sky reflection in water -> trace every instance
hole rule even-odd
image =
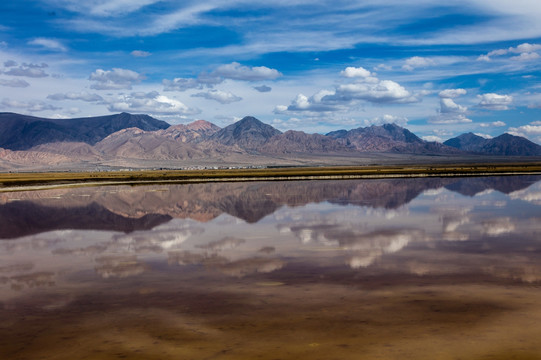
[[[63,347],[67,357],[114,358],[121,354],[131,358],[199,358],[212,355],[221,358],[319,358],[312,353],[315,349],[321,358],[359,358],[360,353],[370,357],[432,358],[436,351],[442,359],[460,356],[525,357],[541,352],[536,340],[541,334],[541,298],[539,288],[541,280],[541,176],[242,183],[64,189],[0,194],[0,312],[4,321],[0,328],[0,356],[27,358],[57,356]]]

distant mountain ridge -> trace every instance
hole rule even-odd
[[[56,165],[64,163],[85,164],[134,164],[138,161],[178,161],[191,160],[194,165],[200,160],[217,163],[262,164],[280,159],[302,160],[306,156],[330,156],[354,159],[365,153],[381,154],[379,153],[439,156],[462,156],[470,154],[525,156],[541,156],[541,146],[521,137],[505,134],[492,139],[485,139],[471,133],[461,135],[442,144],[423,140],[410,131],[395,124],[374,125],[369,127],[334,131],[327,134],[308,134],[301,131],[290,130],[283,133],[253,117],[249,116],[223,128],[204,120],[198,120],[189,124],[173,125],[146,115],[133,115],[125,113],[91,118],[71,119],[46,119],[10,113],[0,113],[0,170],[29,166]]]
[[[49,119],[11,113],[0,113],[0,148],[15,150],[27,150],[37,145],[58,142],[82,142],[93,145],[115,132],[130,127],[136,127],[142,130],[151,131],[169,128],[169,124],[146,115],[134,115],[126,113],[105,116],[70,119]]]
[[[448,140],[442,144],[464,151],[490,155],[519,156],[541,156],[541,146],[536,144],[525,138],[506,133],[491,139],[486,139],[470,132]]]

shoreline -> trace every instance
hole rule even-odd
[[[180,184],[184,183],[269,181],[366,179],[420,177],[490,176],[531,175],[541,174],[541,163],[524,162],[511,164],[493,163],[446,164],[416,165],[347,166],[301,167],[247,169],[186,170],[149,170],[94,172],[70,172],[0,173],[0,192],[7,192],[49,189],[63,187],[68,187],[118,185],[142,185],[172,183]]]

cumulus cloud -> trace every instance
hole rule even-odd
[[[164,87],[164,91],[185,91],[191,89],[201,88],[204,86],[195,78],[176,78],[172,80],[164,79],[162,83]]]
[[[535,60],[541,57],[538,53],[534,52],[530,52],[532,53],[521,53],[521,54],[517,56],[511,57],[511,60],[520,61],[528,61]]]
[[[444,140],[440,137],[433,135],[427,135],[429,136],[424,136],[421,138],[425,141],[431,142],[435,142],[442,143],[443,141]]]
[[[18,63],[16,61],[12,60],[8,60],[4,62],[4,67],[8,68],[9,67],[19,66],[18,65]]]
[[[133,111],[140,112],[158,114],[173,114],[182,116],[200,114],[200,109],[191,108],[179,101],[159,94],[160,93],[154,91],[148,93],[136,92],[126,95],[121,95],[115,99],[108,101],[107,107],[110,112],[129,112]]]
[[[511,60],[520,61],[528,61],[537,59],[541,56],[536,52],[541,50],[541,44],[534,44],[524,43],[514,47],[510,47],[506,49],[500,49],[494,50],[484,55],[479,56],[477,60],[480,61],[491,61],[493,57],[497,56],[501,56],[509,54],[518,54],[520,55],[510,57]]]
[[[461,124],[470,123],[473,121],[462,114],[450,113],[448,114],[440,114],[437,116],[432,117],[428,119],[428,123],[435,124]]]
[[[386,114],[384,114],[384,115],[372,118],[373,119],[364,120],[364,126],[379,125],[388,124],[393,123],[403,127],[407,125],[408,119],[405,117]]]
[[[37,112],[49,110],[60,110],[60,108],[46,103],[42,101],[25,101],[13,100],[8,98],[4,98],[1,104],[5,107],[13,109],[18,109],[31,112]]]
[[[494,121],[496,122],[486,123],[480,123],[479,125],[482,127],[501,127],[506,126],[506,123],[502,121]]]
[[[210,100],[214,100],[222,104],[228,104],[234,102],[241,101],[242,99],[243,98],[237,96],[230,92],[226,92],[218,90],[208,90],[210,91],[193,94],[192,97],[202,97]]]
[[[259,86],[254,86],[253,88],[259,92],[266,93],[264,92],[269,92],[273,89],[272,88],[266,85],[263,85]]]
[[[33,45],[40,46],[49,50],[65,52],[67,51],[67,48],[60,42],[58,40],[45,38],[37,38],[28,42],[29,45]]]
[[[457,104],[453,99],[458,97],[467,93],[466,89],[447,89],[442,91],[438,94],[440,98],[440,108],[437,115],[429,118],[428,122],[432,124],[452,124],[469,123],[473,121],[465,116],[468,110],[467,107]]]
[[[507,132],[512,135],[525,137],[538,142],[541,142],[541,123],[535,122],[530,124],[517,127],[510,127]]]
[[[442,91],[438,94],[440,98],[456,98],[462,95],[464,95],[468,92],[464,89],[461,88],[457,89],[447,89]]]
[[[344,70],[340,72],[341,75],[347,78],[361,78],[363,81],[368,82],[376,82],[378,81],[376,77],[371,72],[367,70],[362,67],[348,67]]]
[[[48,95],[47,98],[48,99],[59,101],[64,100],[80,100],[88,102],[97,102],[105,100],[99,95],[86,92],[81,92],[77,93],[71,92],[69,93],[59,93]]]
[[[135,50],[130,53],[130,54],[135,57],[147,57],[151,55],[151,53],[146,51],[139,50]]]
[[[391,80],[380,80],[367,70],[361,67],[357,68],[349,67],[341,72],[341,75],[354,81],[336,86],[333,90],[321,90],[315,94],[309,97],[301,93],[288,106],[282,105],[275,106],[274,112],[280,114],[291,112],[329,112],[345,110],[361,102],[367,102],[379,104],[399,104],[417,102],[419,101],[418,97],[411,93],[398,83]]]
[[[451,113],[463,113],[467,111],[467,107],[462,106],[457,104],[450,98],[441,98],[440,101],[440,112],[444,114]]]
[[[427,67],[435,65],[435,63],[433,59],[416,56],[406,59],[405,64],[401,68],[408,71],[412,71],[416,68],[420,68]]]
[[[509,110],[509,105],[513,102],[513,97],[509,95],[502,95],[494,93],[487,93],[476,96],[480,101],[478,105],[483,108],[491,110]]]
[[[273,80],[283,75],[278,70],[269,68],[264,66],[254,67],[244,66],[234,61],[233,63],[220,66],[210,73],[202,72],[197,77],[191,78],[174,78],[173,80],[165,79],[162,82],[165,91],[185,91],[191,89],[196,89],[211,88],[227,79],[253,82],[251,81]],[[260,92],[267,92],[272,89],[265,85],[253,87]]]
[[[0,85],[2,86],[18,88],[24,88],[30,86],[30,84],[24,80],[20,79],[8,79],[10,80],[4,79],[0,79]]]
[[[280,113],[295,112],[327,112],[336,111],[340,109],[340,105],[336,102],[327,102],[322,99],[326,96],[333,95],[336,93],[332,91],[322,90],[310,97],[308,97],[302,93],[297,95],[295,99],[291,103],[289,106],[279,105],[275,107],[274,112],[278,114]]]
[[[16,76],[35,78],[40,78],[50,76],[43,70],[49,66],[43,62],[42,64],[24,63],[18,67],[15,62],[5,62],[10,64],[9,71],[2,72],[7,75]]]
[[[106,70],[98,69],[90,75],[89,80],[96,82],[89,87],[98,90],[108,90],[131,89],[133,84],[138,83],[144,78],[142,75],[134,71],[120,68],[114,68],[111,70]]]
[[[273,80],[283,75],[277,70],[269,68],[264,66],[260,66],[252,67],[244,66],[237,62],[233,62],[233,63],[220,66],[210,74],[213,76],[236,80],[250,81]]]

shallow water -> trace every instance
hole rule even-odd
[[[541,176],[509,176],[497,177],[235,183],[63,189],[0,194],[0,359],[392,359],[540,359],[541,355]]]

